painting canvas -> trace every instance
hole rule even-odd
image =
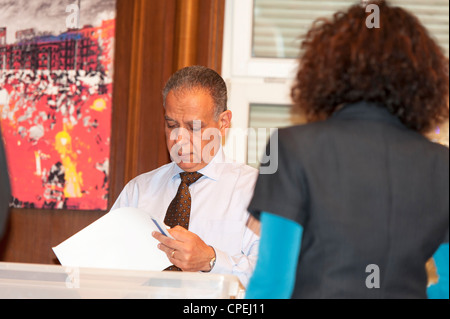
[[[23,208],[93,210],[106,210],[108,201],[110,138],[112,101],[115,22],[116,5],[114,0],[0,0],[0,121],[7,153],[12,189],[11,206]]]

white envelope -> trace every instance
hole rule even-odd
[[[63,266],[94,268],[160,271],[171,265],[165,253],[157,248],[158,241],[152,237],[152,231],[158,231],[150,216],[147,212],[134,208],[121,208],[109,212],[82,230],[52,249]]]

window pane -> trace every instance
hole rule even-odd
[[[313,0],[308,1],[304,0],[254,0],[253,48],[252,53],[254,57],[287,58],[298,58],[299,48],[301,41],[300,36],[306,33],[316,18],[320,17],[331,16],[336,10],[348,7],[356,2],[353,0],[333,1]]]
[[[262,156],[265,151],[267,142],[273,129],[286,127],[302,123],[304,123],[303,119],[299,117],[291,115],[291,105],[278,105],[256,104],[250,104],[250,110],[248,140],[247,164],[254,167],[258,168]]]
[[[298,58],[301,38],[311,26],[313,21],[320,17],[331,17],[336,10],[344,9],[358,1],[354,0],[266,0],[254,0],[254,11],[252,45],[252,57],[285,58]],[[413,0],[409,1],[401,0],[391,0],[391,4],[403,7],[417,15],[421,21],[438,41],[444,49],[448,57],[449,50],[449,9],[448,0]]]

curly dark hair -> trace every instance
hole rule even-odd
[[[424,133],[448,119],[449,115],[448,101],[449,95],[449,69],[448,60],[440,47],[416,17],[402,8],[390,6],[386,1],[370,1],[379,7],[379,28],[370,28],[366,26],[366,19],[370,20],[371,11],[367,12],[365,7],[359,4],[352,6],[345,12],[336,12],[331,20],[322,19],[316,20],[301,44],[302,53],[299,58],[299,68],[291,93],[294,104],[293,112],[302,114],[310,121],[326,119],[342,104],[363,101],[375,102],[383,105],[409,128]]]

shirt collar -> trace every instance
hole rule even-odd
[[[219,178],[222,172],[222,166],[224,165],[219,165],[226,162],[224,153],[221,144],[220,147],[218,151],[214,157],[210,162],[210,163],[198,171],[200,173],[209,178],[217,181]]]
[[[222,172],[222,165],[217,165],[219,164],[227,162],[221,144],[218,151],[211,161],[204,167],[198,171],[200,173],[208,178],[212,179],[217,181],[219,179]],[[172,168],[170,174],[172,179],[178,176],[183,170],[174,162],[172,162]]]

